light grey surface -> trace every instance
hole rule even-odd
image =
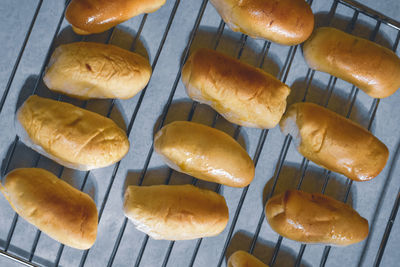
[[[127,184],[136,184],[152,142],[153,131],[170,93],[177,75],[184,49],[187,43],[202,1],[185,0],[180,2],[169,33],[129,137],[132,146],[128,154],[121,162],[99,228],[98,238],[87,259],[86,266],[106,266],[123,220],[122,205],[123,188]],[[400,183],[399,160],[393,158],[400,141],[400,91],[381,102],[371,131],[389,147],[390,155],[387,167],[375,180],[363,183],[355,183],[352,187],[350,199],[357,211],[372,223],[369,242],[364,242],[344,248],[333,248],[326,266],[371,266],[373,262]],[[0,158],[5,158],[15,137],[12,120],[16,106],[30,94],[39,73],[63,8],[63,1],[45,1],[39,15],[0,117],[1,137]],[[250,187],[236,226],[228,255],[237,249],[247,249],[261,214],[264,187],[271,184],[284,138],[277,127],[269,132],[258,162],[255,179]],[[37,3],[33,0],[3,0],[0,6],[1,18],[0,81],[2,94]],[[175,1],[171,0],[158,11],[148,16],[135,52],[148,53],[151,64],[154,59]],[[129,222],[114,262],[115,266],[133,265],[139,251],[144,235]],[[220,18],[212,6],[208,3],[192,48],[202,46],[213,47]],[[195,262],[195,266],[215,266],[230,228],[231,220],[226,230],[218,236],[204,239]],[[288,102],[300,101],[304,92],[307,68],[299,48],[296,53],[286,83],[293,88]],[[37,229],[20,218],[11,242],[10,252],[28,257]],[[291,146],[277,185],[276,193],[288,188],[294,188],[298,181],[301,156]],[[100,209],[114,166],[91,172],[85,191],[95,193],[96,204]],[[191,103],[180,80],[166,121],[187,119]],[[110,42],[129,49],[143,16],[138,16],[118,26]],[[278,237],[264,220],[255,253],[263,261],[268,262]],[[160,266],[169,245],[168,241],[149,240],[140,266]],[[290,49],[273,43],[263,68],[277,76],[281,75],[283,66]],[[51,265],[55,260],[59,244],[42,234],[33,260],[42,264]],[[399,219],[394,225],[381,266],[397,266],[400,259]],[[175,242],[168,266],[188,266],[196,241]],[[346,113],[351,84],[338,80],[328,107],[342,114]],[[148,171],[144,179],[144,185],[164,183],[168,170],[156,154],[151,157]],[[372,99],[360,91],[350,118],[366,126],[369,118]],[[118,122],[129,122],[139,98],[139,94],[130,100],[117,101],[111,117]],[[0,197],[0,247],[3,248],[14,214],[4,197]],[[236,56],[239,50],[241,33],[233,33],[226,26],[217,50]],[[310,102],[321,103],[330,75],[317,72],[307,98]],[[258,66],[264,41],[248,38],[241,60]],[[298,243],[284,239],[276,266],[291,266],[300,247]],[[10,169],[32,166],[38,155],[19,143]],[[311,163],[302,188],[309,191],[320,191],[323,183],[321,168]],[[368,5],[393,18],[398,17],[399,1],[363,1]],[[239,140],[243,141],[250,155],[254,155],[261,130],[242,128]],[[307,246],[303,259],[303,266],[318,266],[324,246]],[[343,198],[346,178],[333,174],[326,192],[339,199]],[[361,14],[353,33],[367,38],[377,22]],[[232,221],[242,189],[221,187],[228,204]],[[82,252],[66,247],[60,261],[62,266],[78,266]],[[376,41],[388,47],[392,45],[397,32],[383,24]],[[336,18],[332,25],[343,29],[353,14],[351,9],[339,5]],[[207,107],[199,105],[192,120],[210,125],[215,113]],[[319,23],[331,6],[332,1],[314,0],[312,7]],[[57,44],[78,41],[80,37],[73,34],[65,20]],[[66,169],[61,176],[79,188],[84,173]],[[87,108],[105,115],[109,101],[89,101]],[[38,165],[58,174],[61,167],[47,159],[41,158]],[[191,183],[191,177],[173,172],[171,184]],[[219,118],[216,127],[233,134],[234,126]],[[99,35],[86,37],[87,41],[105,42],[109,32]],[[56,98],[57,95],[50,93],[41,82],[37,93],[43,96]],[[198,181],[198,186],[215,189],[215,184]],[[0,267],[17,265],[0,257]],[[78,105],[83,105],[80,101],[62,98]]]

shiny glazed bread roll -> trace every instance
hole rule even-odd
[[[229,217],[229,212],[224,197],[212,191],[198,188],[192,185],[157,185],[153,186],[128,186],[125,193],[124,210],[125,214],[135,225],[137,229],[147,234],[154,239],[177,240],[187,240],[216,235],[223,231],[227,224]]]
[[[90,196],[76,189],[46,170],[38,168],[23,168],[14,170],[7,175],[0,187],[1,191],[12,207],[20,216],[54,239],[68,246],[79,249],[87,249],[91,247],[96,240],[98,220],[98,216],[96,206]]]
[[[261,38],[285,45],[294,45],[304,42],[312,33],[314,26],[314,16],[310,7],[304,0],[214,0],[210,0],[227,25],[234,31],[239,31],[255,38]]]
[[[208,104],[229,121],[246,127],[269,128],[275,127],[279,122],[286,108],[286,99],[290,91],[289,87],[271,75],[253,66],[243,63],[238,60],[212,50],[206,49],[200,49],[193,53],[184,66],[182,72],[182,80],[186,88],[187,94],[193,99],[201,103]]]
[[[350,245],[362,241],[367,237],[369,230],[368,221],[359,215],[355,210],[345,203],[336,200],[328,196],[317,193],[310,194],[306,192],[295,190],[289,190],[272,198],[267,202],[266,209],[266,217],[272,229],[284,237],[303,243],[320,243],[332,245],[343,246]]]
[[[393,94],[400,86],[400,59],[393,51],[368,40],[351,35],[334,28],[324,27],[317,29],[310,39],[304,44],[303,51],[305,59],[310,68],[330,74],[353,84],[372,97],[377,98],[384,98]]]
[[[150,13],[154,12],[164,5],[166,1],[164,0],[85,0],[72,0],[67,8],[65,16],[68,22],[72,24],[72,29],[78,34],[84,35],[103,32],[135,16],[145,13]]]
[[[244,251],[240,250],[232,254],[229,258],[228,263],[228,267],[269,267],[263,263],[255,257],[252,255]]]
[[[112,98],[127,99],[134,96],[148,84],[152,71],[151,67],[147,59],[136,53],[131,52],[113,45],[87,42],[77,42],[59,46],[56,48],[52,55],[43,80],[47,87],[52,90],[58,92],[81,99],[100,98]]]
[[[87,170],[109,166],[123,158],[128,151],[129,147],[129,142],[124,131],[120,128],[110,119],[93,112],[69,104],[32,95],[27,99],[17,112],[15,123],[17,133],[21,141],[34,150],[52,159],[58,163],[67,167],[80,170]]]
[[[389,153],[387,147],[379,140],[367,130],[352,121],[316,104],[308,103],[297,103],[289,107],[280,124],[281,130],[285,135],[290,134],[293,138],[298,150],[304,157],[329,170],[340,173],[355,181],[365,181],[370,180],[377,176],[384,168],[388,158]]]
[[[234,187],[243,187],[248,185],[254,179],[255,170],[253,162],[245,150],[232,137],[221,131],[207,126],[196,123],[183,121],[176,121],[165,126],[155,134],[154,145],[155,150],[163,159],[168,166],[177,171],[182,172],[203,180],[219,183]]]

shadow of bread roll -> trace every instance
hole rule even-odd
[[[101,33],[129,19],[144,13],[153,13],[165,4],[166,0],[111,0],[72,0],[66,10],[65,16],[69,23],[71,23],[73,29],[77,34],[86,35],[96,33]]]
[[[284,45],[295,45],[304,42],[312,33],[314,26],[314,17],[311,8],[307,2],[303,0],[214,0],[210,0],[211,2],[227,25],[235,32],[239,31],[252,37],[266,39]]]
[[[77,42],[59,46],[54,51],[49,61],[43,81],[50,90],[65,94],[80,99],[103,98],[110,98],[127,99],[133,97],[147,85],[151,76],[152,69],[147,59],[138,54],[110,44],[104,44],[89,42]]]
[[[367,181],[372,179],[378,175],[384,168],[388,159],[389,152],[386,146],[369,131],[352,121],[336,113],[318,105],[311,103],[297,103],[290,106],[280,122],[281,131],[286,135],[290,134],[293,138],[298,150],[303,156],[317,164],[329,170],[340,173],[353,180],[358,181]]]
[[[8,173],[0,187],[1,191],[16,213],[52,238],[65,245],[79,249],[89,249],[95,242],[97,233],[98,219],[97,209],[93,200],[86,194],[73,187],[46,170],[38,168],[23,168],[16,169]]]
[[[128,186],[125,193],[124,210],[125,214],[135,225],[137,229],[147,234],[154,239],[175,240],[187,240],[217,235],[222,232],[225,228],[229,219],[229,212],[224,197],[212,191],[198,188],[192,185],[156,185],[152,186]]]
[[[286,108],[286,99],[290,92],[290,88],[286,85],[268,73],[260,69],[213,50],[205,49],[200,49],[191,55],[182,70],[182,80],[186,88],[186,92],[192,99],[201,103],[208,104],[230,122],[247,127],[266,128],[273,128],[278,124]]]
[[[15,119],[15,123],[16,131],[22,142],[32,149],[66,167],[81,170],[89,170],[108,166],[120,160],[125,156],[129,149],[129,142],[125,132],[120,128],[110,119],[93,112],[77,107],[67,103],[44,98],[34,95],[28,98],[18,110]]]
[[[165,126],[157,132],[154,138],[154,149],[163,159],[166,164],[173,169],[203,180],[214,182],[234,187],[245,187],[254,179],[255,169],[253,162],[250,157],[237,141],[227,134],[219,130],[198,123],[183,121],[176,121]]]
[[[391,50],[366,39],[360,38],[331,27],[322,27],[315,30],[312,36],[305,43],[303,49],[304,58],[310,67],[315,70],[329,73],[330,74],[353,84],[370,96],[376,98],[384,98],[389,96],[396,92],[400,87],[400,58]]]
[[[336,200],[328,196],[317,193],[309,193],[297,190],[289,190],[271,198],[267,203],[265,211],[267,220],[273,230],[284,237],[303,243],[318,243],[341,246],[350,245],[362,241],[367,237],[369,230],[368,221],[362,217],[353,209],[348,205],[342,202]]]
[[[269,267],[258,259],[254,256],[242,250],[239,250],[232,254],[229,258],[228,262],[227,267]]]

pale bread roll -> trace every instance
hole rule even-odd
[[[177,121],[164,126],[161,130],[156,133],[154,140],[154,149],[163,159],[168,166],[177,171],[182,172],[203,180],[214,182],[234,187],[243,187],[248,185],[254,179],[255,169],[253,162],[245,150],[229,135],[221,131],[201,124],[184,121]]]
[[[64,166],[79,170],[89,170],[108,166],[122,159],[128,151],[129,147],[129,142],[125,132],[120,128],[110,119],[93,112],[66,103],[40,97],[33,95],[28,98],[18,110],[15,119],[15,124],[17,133],[21,141],[34,150]]]
[[[344,246],[363,241],[367,237],[369,230],[368,221],[359,215],[355,210],[345,203],[336,200],[328,196],[317,193],[311,193],[295,190],[289,190],[270,199],[267,203],[265,212],[267,220],[273,230],[282,236],[303,243],[319,243],[331,245]]]
[[[281,130],[285,135],[290,134],[293,138],[298,150],[304,157],[329,170],[340,173],[355,181],[365,181],[370,180],[377,176],[384,168],[388,159],[389,153],[387,147],[371,133],[362,127],[348,119],[318,105],[310,103],[296,103],[289,107],[280,124]]]
[[[268,267],[268,265],[266,265],[254,256],[242,250],[239,250],[232,254],[229,258],[228,263],[228,267]]]
[[[84,35],[103,32],[131,18],[144,13],[153,13],[165,4],[166,0],[88,0],[72,0],[67,8],[65,16],[68,22],[72,24],[72,29],[78,34]]]
[[[238,60],[212,50],[206,49],[200,49],[193,53],[189,58],[182,70],[182,80],[186,88],[187,93],[193,100],[210,105],[214,109],[230,122],[247,127],[266,128],[273,128],[278,124],[286,108],[286,99],[290,92],[290,88],[271,75],[256,67],[243,63]]]
[[[235,32],[239,31],[252,37],[266,39],[284,45],[293,45],[303,43],[311,34],[314,27],[314,16],[310,7],[304,0],[239,0],[210,0],[227,25]]]
[[[137,229],[147,234],[154,239],[175,240],[187,240],[205,237],[214,236],[223,231],[226,226],[229,219],[229,212],[224,197],[212,191],[198,188],[192,185],[156,185],[154,186],[128,186],[125,193],[124,210],[125,214],[135,225]]]
[[[311,37],[304,45],[303,52],[306,61],[311,68],[320,71],[325,72],[351,83],[372,97],[377,98],[385,98],[395,93],[400,86],[400,58],[391,50],[368,40],[354,36],[334,28],[327,27],[323,27],[317,29]]]
[[[98,216],[96,206],[90,196],[76,189],[46,170],[38,168],[23,168],[21,169],[15,169],[6,176],[0,188],[2,193],[9,202],[14,210],[23,218],[57,241],[71,247],[79,249],[88,249],[93,245],[96,239],[98,222]]]
[[[51,57],[43,80],[47,87],[51,90],[71,96],[80,99],[103,98],[110,98],[127,99],[133,97],[147,85],[151,76],[152,70],[148,60],[138,54],[113,45],[87,42],[78,42],[62,45],[56,48]]]

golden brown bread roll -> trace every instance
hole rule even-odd
[[[255,38],[261,38],[285,45],[294,45],[304,42],[312,33],[314,26],[314,16],[310,7],[304,0],[214,0],[210,0],[227,25],[235,32],[239,31]]]
[[[232,254],[229,258],[228,263],[228,267],[269,267],[263,263],[254,256],[244,251],[240,250]]]
[[[87,42],[77,42],[59,46],[56,48],[52,55],[43,80],[47,87],[52,90],[58,92],[81,99],[100,98],[112,98],[127,99],[134,96],[148,84],[152,71],[151,67],[147,59],[136,53],[131,52],[113,45]]]
[[[293,138],[298,150],[304,157],[329,170],[340,173],[355,181],[365,181],[370,180],[377,176],[383,169],[388,159],[389,152],[385,145],[367,130],[352,121],[316,104],[308,103],[297,103],[289,107],[280,124],[281,130],[285,135],[290,134]]]
[[[232,137],[221,131],[207,126],[196,123],[184,121],[176,121],[165,126],[155,135],[154,142],[155,151],[160,155],[168,166],[177,171],[182,172],[203,180],[219,183],[234,187],[243,187],[248,185],[254,179],[255,170],[253,162],[245,150]]]
[[[311,194],[306,192],[295,190],[290,190],[273,197],[267,202],[265,214],[272,229],[284,237],[303,243],[320,243],[333,245],[344,246],[360,242],[366,238],[369,232],[368,221],[362,217],[353,209],[349,205],[322,194],[316,193]]]
[[[176,240],[187,240],[216,235],[223,231],[226,226],[229,219],[229,212],[224,197],[212,191],[198,188],[192,185],[157,185],[153,186],[128,186],[125,193],[124,210],[125,214],[135,225],[137,229],[147,234],[155,239]]]
[[[305,59],[309,66],[313,69],[325,72],[351,83],[372,97],[379,98],[384,98],[393,94],[400,86],[400,59],[393,51],[368,40],[351,35],[334,28],[323,27],[317,29],[310,39],[304,44],[303,51]]]
[[[81,170],[87,170],[109,166],[123,158],[128,151],[129,147],[129,142],[125,132],[120,128],[110,119],[93,112],[66,103],[40,97],[33,95],[27,99],[17,112],[15,121],[16,129],[21,141],[34,150],[52,159],[60,164],[70,168]]]
[[[86,194],[76,189],[46,170],[38,168],[23,168],[14,170],[7,175],[0,187],[1,191],[12,207],[20,216],[54,239],[68,246],[79,249],[87,249],[91,247],[96,240],[98,220],[98,216],[96,206],[93,200]]]
[[[200,49],[193,53],[184,66],[182,72],[182,80],[186,88],[187,94],[193,99],[201,103],[208,104],[229,121],[246,127],[269,128],[275,127],[279,122],[286,108],[286,99],[290,91],[289,87],[271,75],[259,69],[233,58],[209,49]]]
[[[72,29],[78,34],[84,35],[103,32],[135,16],[145,13],[153,13],[165,4],[166,0],[111,0],[72,0],[67,8],[65,16],[68,22],[72,24]]]

